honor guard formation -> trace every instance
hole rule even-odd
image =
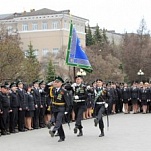
[[[107,116],[107,128],[109,125],[109,120],[108,115],[112,115],[118,113],[131,114],[135,114],[139,113],[144,114],[151,112],[151,84],[146,82],[133,82],[132,84],[112,82],[112,81],[105,82],[101,79],[95,79],[92,83],[86,84],[83,81],[83,76],[75,76],[75,83],[68,81],[64,82],[64,81],[61,77],[57,76],[54,81],[46,83],[42,80],[43,81],[36,80],[31,84],[27,84],[20,80],[13,82],[7,83],[9,82],[2,83],[0,87],[0,135],[9,135],[13,133],[23,132],[47,127],[49,130],[50,137],[59,136],[58,142],[62,142],[65,141],[66,136],[63,128],[63,124],[67,123],[70,128],[70,122],[76,123],[73,129],[73,133],[78,137],[82,137],[84,134],[83,130],[84,128],[82,122],[83,120],[93,118],[94,127],[98,127],[100,132],[99,137],[105,137],[104,129],[104,125],[103,116]]]

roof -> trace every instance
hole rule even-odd
[[[4,14],[0,15],[0,20],[6,20],[15,18],[19,17],[34,16],[45,15],[49,15],[53,14],[51,15],[56,14],[68,14],[69,15],[70,14],[70,10],[67,10],[57,11],[45,8],[37,10],[33,9],[29,11],[31,12],[26,12],[26,11],[19,13],[16,12],[11,14]],[[83,18],[79,17],[79,18],[83,19],[85,18]],[[87,19],[85,19],[85,20],[89,20]],[[75,17],[77,17],[76,15]]]
[[[58,12],[50,9],[44,8],[36,11],[33,9],[29,12],[24,11],[21,15],[22,16],[34,16],[43,15],[47,15],[56,13]]]
[[[1,14],[0,16],[0,20],[4,20],[13,15],[14,14]]]

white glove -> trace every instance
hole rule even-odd
[[[65,115],[69,113],[67,112],[64,113]]]
[[[39,89],[39,92],[42,93],[42,89]]]
[[[74,96],[74,99],[77,99],[75,100],[79,99],[79,96],[75,95],[77,96]]]
[[[105,103],[105,108],[109,107],[108,106],[108,103]]]
[[[49,86],[53,84],[53,80],[51,83],[50,81],[47,85]]]
[[[88,89],[92,88],[88,85],[87,88]]]
[[[76,87],[76,85],[78,84],[74,83],[70,86],[75,87]]]

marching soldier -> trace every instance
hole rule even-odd
[[[81,121],[83,118],[83,114],[86,110],[86,106],[87,92],[86,87],[83,83],[82,85],[83,80],[82,76],[78,76],[75,78],[76,82],[77,83],[72,84],[74,91],[74,96],[73,107],[75,114],[75,124],[74,133],[76,134],[78,131],[79,129],[79,134],[76,136],[80,137],[78,136],[83,136],[83,132],[82,129],[83,127]]]
[[[107,92],[106,88],[103,88],[103,81],[100,79],[98,79],[96,80],[97,84],[97,93],[95,97],[94,104],[95,102],[95,114],[96,118],[94,120],[94,124],[96,127],[99,123],[99,128],[101,132],[101,135],[100,133],[99,137],[103,137],[104,135],[104,126],[103,117],[102,119],[103,114],[108,106],[108,101],[110,96],[109,95],[108,90]]]
[[[73,104],[73,96],[74,92],[70,82],[67,82],[64,87],[67,91],[69,95],[70,104],[68,118],[65,120],[71,121],[72,120],[73,122],[74,118],[73,116],[72,118]]]
[[[60,77],[56,77],[54,83],[55,88],[53,92],[54,98],[53,102],[52,103],[52,111],[54,115],[55,120],[55,124],[53,129],[49,131],[49,132],[52,138],[53,137],[54,137],[55,132],[58,131],[58,132],[60,139],[59,138],[58,142],[61,142],[65,140],[65,135],[62,125],[62,121],[65,113],[66,114],[67,114],[69,110],[70,103],[69,98],[69,96],[67,92],[62,86],[62,85],[64,82],[62,78]]]

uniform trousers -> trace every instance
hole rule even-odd
[[[53,112],[55,120],[55,125],[53,129],[53,132],[58,131],[58,133],[60,137],[60,139],[65,139],[65,135],[62,124],[63,119],[65,110],[65,107],[63,106],[58,106],[57,108],[56,106]]]
[[[102,105],[96,104],[95,108],[96,106],[95,112],[96,110],[95,114],[96,112],[96,117],[99,122],[99,126],[100,130],[103,130],[104,128],[103,115],[104,111],[105,113],[105,108],[104,104]]]
[[[3,112],[4,113],[0,114],[0,126],[2,127],[0,127],[2,131],[7,131],[9,126],[9,108],[3,108]]]
[[[18,127],[19,131],[23,131],[25,127],[25,114],[26,110],[19,110],[18,115],[19,115],[18,118]]]
[[[44,106],[41,108],[40,109],[39,122],[40,127],[44,127],[45,125],[44,117],[46,109],[46,107]]]
[[[39,127],[39,121],[40,111],[40,107],[38,105],[37,109],[36,107],[34,111],[33,124],[33,128],[38,129]]]
[[[16,107],[17,108],[12,108],[12,112],[10,112],[10,126],[9,124],[10,130],[9,128],[10,132],[14,131],[16,126],[17,126],[18,118],[18,108]]]
[[[74,103],[73,107],[75,114],[75,125],[78,129],[82,129],[83,127],[81,122],[83,118],[83,114],[86,110],[86,105],[84,104],[80,105],[82,104]]]

